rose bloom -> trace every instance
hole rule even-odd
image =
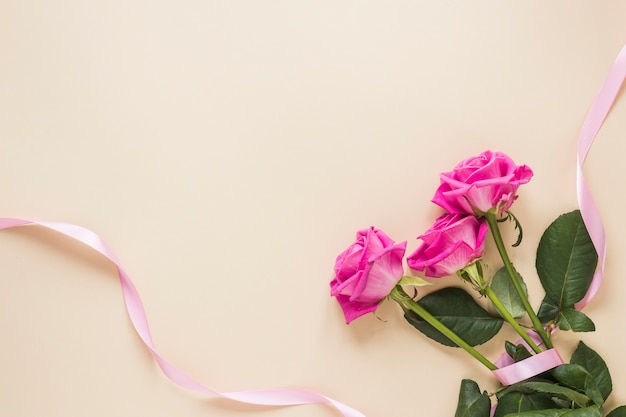
[[[446,213],[438,218],[430,229],[418,237],[424,242],[407,260],[409,267],[415,270],[423,272],[428,277],[441,277],[451,275],[455,273],[483,255],[485,239],[488,229],[488,225],[484,219],[473,216]]]
[[[336,275],[331,282],[331,295],[336,297],[343,311],[347,324],[359,317],[370,312],[375,311],[381,301],[390,294],[393,288],[402,277],[404,273],[402,261],[406,248],[406,242],[396,243],[382,231],[372,227],[357,232],[356,241],[337,257],[334,269]]]
[[[497,214],[503,213],[509,209],[517,197],[516,192],[519,186],[530,181],[533,174],[532,170],[525,165],[517,166],[510,157],[500,152],[485,151],[479,155],[462,161],[450,172],[440,173],[441,183],[434,196],[432,201],[452,213],[462,213],[470,215],[485,213],[491,211]]]

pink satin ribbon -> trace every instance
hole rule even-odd
[[[95,233],[88,229],[71,224],[40,221],[34,221],[12,218],[0,218],[0,230],[29,225],[37,225],[52,230],[76,240],[92,248],[108,259],[116,266],[120,280],[125,304],[131,321],[136,331],[147,348],[166,376],[176,384],[189,390],[250,404],[270,406],[287,406],[320,403],[325,403],[334,406],[346,417],[365,417],[362,413],[340,402],[311,390],[296,388],[253,390],[224,393],[217,392],[199,383],[171,364],[155,351],[145,311],[139,295],[134,285],[107,244]]]
[[[506,367],[493,371],[493,373],[503,385],[510,385],[534,376],[551,369],[563,363],[563,361],[556,349],[549,349],[522,361],[514,363]]]
[[[587,293],[583,299],[574,306],[579,310],[585,307],[595,296],[603,279],[606,255],[606,240],[605,231],[600,213],[594,201],[583,174],[582,167],[589,151],[603,123],[608,115],[626,77],[626,45],[618,55],[589,111],[581,129],[578,142],[576,180],[577,184],[577,197],[582,217],[598,254],[599,264]],[[562,364],[562,360],[556,352],[546,355],[551,349],[514,364],[511,358],[505,352],[495,364],[502,367],[492,373],[506,386],[539,374]]]
[[[579,138],[577,157],[577,196],[581,214],[598,254],[599,260],[599,265],[586,296],[575,307],[580,310],[585,307],[596,294],[603,278],[606,255],[606,239],[604,226],[599,211],[588,187],[582,171],[582,166],[595,139],[600,129],[609,113],[626,77],[626,46],[624,46],[610,70],[600,90],[591,107],[581,130]]]

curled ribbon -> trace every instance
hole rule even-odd
[[[155,351],[145,311],[139,295],[133,283],[110,248],[99,235],[88,229],[75,225],[64,223],[37,221],[13,218],[0,218],[0,230],[29,225],[38,225],[74,239],[83,244],[90,247],[109,260],[115,265],[119,276],[126,308],[130,319],[137,333],[165,375],[176,384],[186,389],[239,402],[257,405],[272,406],[288,406],[321,403],[330,404],[336,408],[346,417],[365,417],[362,413],[340,402],[311,390],[295,388],[252,390],[224,393],[217,392],[199,383],[171,364]]]
[[[582,171],[582,166],[599,131],[609,113],[626,77],[626,46],[624,46],[616,59],[591,107],[581,130],[579,138],[577,157],[577,170],[576,174],[577,182],[577,196],[581,214],[592,241],[598,253],[599,265],[586,295],[576,306],[577,310],[584,308],[596,294],[603,278],[606,255],[606,235],[599,211],[588,187]]]
[[[578,205],[585,224],[598,255],[599,263],[589,288],[584,298],[574,306],[579,310],[585,307],[595,296],[603,279],[606,255],[606,235],[600,213],[594,201],[583,174],[582,167],[589,151],[600,129],[607,117],[626,77],[626,46],[624,46],[618,55],[592,104],[584,122],[578,140],[576,180]],[[515,364],[506,353],[501,356],[497,363],[501,368],[492,373],[506,386],[539,374],[562,364],[562,360],[556,351],[548,355],[554,349],[550,349]]]

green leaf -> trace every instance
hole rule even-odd
[[[525,412],[519,413],[513,413],[506,416],[507,417],[563,417],[561,416],[570,417],[601,417],[600,409],[596,406],[592,406],[583,408],[575,409],[551,409],[532,411]]]
[[[586,395],[590,397],[594,404],[600,407],[604,404],[605,400],[602,395],[598,387],[593,378],[589,377],[586,381],[584,391]]]
[[[491,402],[486,392],[481,393],[479,388],[476,382],[468,379],[463,379],[461,385],[457,409],[454,417],[490,417]]]
[[[579,210],[560,215],[545,231],[540,241],[537,251],[536,267],[542,285],[551,301],[562,309],[568,307],[572,307],[584,297],[591,282],[597,263],[597,254],[585,226]]]
[[[508,341],[505,341],[505,349],[508,355],[516,362],[529,358],[531,354],[525,346],[521,344],[516,345]]]
[[[484,343],[494,337],[502,326],[503,322],[501,318],[492,316],[478,304],[465,290],[455,287],[446,287],[446,288],[433,292],[420,299],[418,303],[470,345],[474,346]],[[414,327],[430,338],[447,346],[456,347],[458,346],[412,311],[408,310],[405,313],[405,319]]]
[[[552,374],[559,382],[568,387],[585,393],[596,405],[600,406],[604,403],[604,399],[596,382],[592,375],[583,367],[577,364],[563,364],[553,369]]]
[[[562,386],[555,383],[539,381],[524,381],[512,385],[502,392],[504,394],[511,392],[521,392],[525,393],[536,392],[548,394],[573,402],[582,407],[586,406],[590,400],[587,396],[573,389]]]
[[[626,417],[626,405],[623,405],[611,411],[606,417]]]
[[[612,380],[607,366],[603,359],[593,350],[587,346],[581,341],[573,354],[570,361],[571,364],[577,364],[581,366],[589,372],[593,378],[604,400],[606,400],[612,391]]]
[[[595,331],[595,326],[591,319],[581,312],[573,308],[566,308],[561,311],[557,320],[556,324],[560,329],[565,330],[571,330],[575,332],[586,332]]]
[[[503,417],[508,416],[513,413],[519,413],[528,411],[548,409],[552,408],[556,405],[551,400],[549,395],[542,393],[533,393],[512,392],[499,398],[496,410],[493,417]]]
[[[505,350],[508,355],[512,358],[515,359],[515,357],[517,353],[517,349],[518,345],[516,345],[509,341],[505,341]]]
[[[526,312],[524,306],[511,280],[505,267],[501,267],[494,275],[492,279],[491,288],[510,314],[515,318],[521,318]],[[527,289],[525,284],[522,279],[521,275],[517,273],[518,278],[527,296]]]
[[[541,323],[545,325],[553,321],[556,321],[559,315],[559,306],[554,303],[548,296],[543,299],[537,314],[539,319],[540,319]]]
[[[563,364],[553,369],[552,374],[560,383],[571,388],[576,389],[583,390],[585,385],[585,381],[590,375],[588,371],[583,367],[577,364]]]
[[[419,277],[413,276],[403,276],[398,283],[398,285],[417,286],[423,286],[432,285],[432,283],[423,279]]]
[[[571,401],[564,400],[560,398],[554,397],[552,397],[552,399],[557,406],[561,408],[565,408],[569,409],[572,408],[572,405]]]

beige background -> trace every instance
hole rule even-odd
[[[0,171],[2,215],[74,223],[96,230],[114,248],[142,294],[158,350],[170,361],[213,388],[222,391],[291,386],[311,388],[349,404],[369,417],[452,416],[461,378],[475,378],[486,390],[496,387],[492,377],[462,352],[437,346],[404,323],[397,308],[387,303],[378,311],[383,322],[370,315],[345,327],[340,309],[327,293],[335,256],[351,242],[356,229],[374,224],[415,250],[418,236],[439,213],[430,202],[439,172],[484,149],[502,150],[534,169],[535,176],[514,207],[526,230],[525,244],[512,254],[539,304],[541,294],[533,275],[534,252],[541,232],[557,214],[576,208],[574,177],[576,138],[584,117],[613,59],[626,40],[626,1],[191,1],[0,1],[0,6]],[[0,416],[333,416],[338,414],[328,406],[265,408],[203,398],[175,387],[160,372],[130,327],[113,267],[78,245],[36,228],[0,232]],[[591,153],[585,170],[607,225],[609,246],[606,284],[586,311],[596,322],[597,332],[580,336],[603,355],[612,370],[615,387],[610,406],[626,402],[626,381],[623,300],[626,295],[621,250],[626,229],[623,219],[626,98],[622,95]],[[565,357],[572,351],[576,339],[563,333],[555,337]],[[508,332],[482,350],[492,358],[497,357]]]

